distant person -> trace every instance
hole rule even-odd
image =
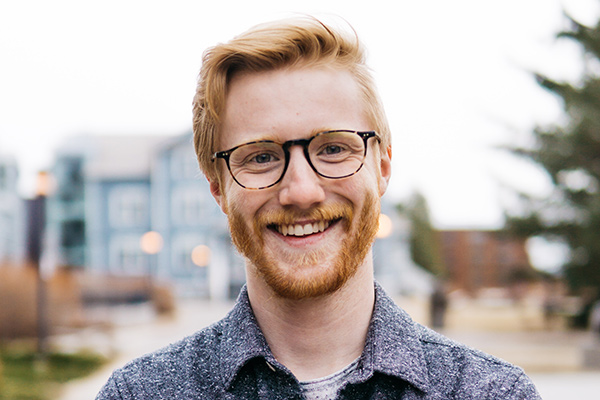
[[[412,321],[374,281],[372,249],[380,213],[380,198],[387,189],[391,171],[390,131],[358,38],[310,18],[262,25],[205,52],[194,104],[194,138],[200,164],[214,197],[228,218],[233,242],[246,259],[247,286],[242,289],[235,307],[223,320],[171,346],[135,360],[114,372],[96,399],[540,399],[533,384],[520,368],[452,341]]]
[[[544,282],[544,293],[543,306],[544,324],[546,329],[549,330],[553,329],[559,325],[560,321],[560,317],[562,310],[562,294],[560,281],[554,278],[549,277]]]
[[[448,297],[446,291],[446,286],[444,282],[437,281],[435,285],[432,293],[430,297],[430,320],[431,326],[435,329],[440,329],[445,327],[445,319],[448,306]]]

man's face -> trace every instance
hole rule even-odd
[[[379,147],[375,139],[370,139],[364,165],[358,173],[350,177],[336,180],[320,177],[311,169],[300,146],[291,146],[289,167],[281,182],[270,188],[259,190],[247,190],[235,183],[223,164],[221,168],[221,183],[211,182],[211,191],[228,217],[233,241],[242,254],[250,261],[248,268],[248,280],[261,279],[279,296],[295,299],[321,296],[335,291],[351,278],[361,266],[370,250],[376,231],[379,212],[379,199],[385,190],[389,176],[389,157],[380,155]],[[290,140],[308,138],[321,131],[339,129],[363,131],[372,129],[366,118],[357,84],[349,73],[331,68],[298,68],[235,75],[230,84],[222,123],[219,149],[224,150],[252,141],[269,139],[281,143]]]

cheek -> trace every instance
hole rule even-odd
[[[347,181],[334,192],[339,196],[342,197],[351,203],[355,213],[355,216],[360,215],[360,212],[363,208],[368,198],[373,197],[379,197],[379,193],[372,177],[371,174],[361,172],[354,176]]]
[[[241,200],[243,196],[238,191],[234,189],[235,190],[227,190],[225,196],[224,194],[226,213],[228,214],[233,212],[239,215],[244,215],[246,210],[243,201]]]
[[[377,196],[381,197],[382,193],[382,187],[381,189],[382,179],[382,173],[379,167],[379,158],[374,155],[368,159],[363,167],[365,170],[365,187],[369,187]],[[385,188],[383,188],[383,192],[385,192]]]
[[[238,185],[231,177],[227,171],[224,171],[227,173],[221,175],[219,180],[221,189],[222,200],[226,211],[224,210],[227,215],[231,210],[243,211],[243,207],[240,209],[240,203],[244,204],[243,203],[243,199],[245,190]]]
[[[266,203],[267,193],[262,193],[262,191],[252,191],[241,188],[234,181],[232,185],[228,186],[228,188],[225,202],[228,213],[235,212],[246,220],[253,220],[256,215],[264,204]]]
[[[351,187],[349,188],[351,195],[358,196],[363,198],[366,192],[368,192],[376,196],[379,196],[379,185],[380,173],[378,169],[376,168],[370,162],[365,164],[361,170],[354,178],[351,183]]]

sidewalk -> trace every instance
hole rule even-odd
[[[58,346],[68,349],[76,347],[93,348],[104,353],[113,353],[113,357],[109,363],[92,375],[82,379],[72,381],[64,387],[62,394],[57,400],[78,400],[93,399],[110,376],[113,370],[122,366],[132,359],[170,344],[222,318],[232,307],[234,303],[216,303],[195,300],[178,302],[176,316],[154,319],[150,315],[152,310],[143,308],[135,310],[124,310],[121,316],[115,316],[119,323],[111,332],[86,331],[70,337],[63,337],[55,342]]]
[[[582,367],[582,348],[593,341],[591,335],[585,332],[543,331],[507,332],[469,331],[453,329],[442,332],[447,336],[471,346],[492,354],[523,367],[535,383],[545,400],[572,398],[583,399],[594,399],[600,392],[600,371],[585,371]],[[114,369],[123,365],[129,360],[178,340],[202,328],[223,317],[232,306],[232,303],[214,303],[196,300],[178,303],[178,311],[173,318],[152,319],[151,310],[142,308],[134,310],[113,311],[110,315],[118,321],[117,327],[111,331],[84,331],[70,337],[65,337],[55,340],[55,344],[65,349],[86,347],[106,353],[112,352],[116,355],[109,364],[89,377],[74,381],[66,385],[61,395],[57,400],[74,400],[93,399]]]
[[[578,372],[534,373],[529,375],[537,387],[542,399],[547,400],[563,400],[567,399],[588,400],[594,400],[598,398],[600,391],[600,371],[582,371]]]

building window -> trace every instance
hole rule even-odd
[[[12,245],[11,240],[12,235],[11,234],[12,221],[10,215],[2,213],[0,209],[0,264],[6,259],[8,259],[9,254],[11,253],[11,249]]]
[[[509,241],[502,238],[497,240],[497,250],[498,248],[497,255],[498,265],[503,268],[505,268],[513,264],[513,255],[511,246]]]
[[[62,226],[61,245],[64,247],[68,247],[83,246],[85,243],[85,222],[82,220],[70,220],[62,222]]]
[[[147,188],[142,186],[119,186],[112,190],[109,197],[109,212],[111,225],[114,227],[127,227],[144,226],[148,224],[149,210],[149,192]]]
[[[4,165],[0,165],[0,190],[4,190],[8,189],[8,174],[7,167]]]
[[[475,231],[470,233],[470,244],[471,260],[472,264],[476,266],[480,266],[484,264],[485,260],[485,253],[486,237],[485,233]]]
[[[55,172],[58,183],[59,181],[57,194],[61,200],[68,201],[83,199],[84,182],[83,175],[83,160],[78,157],[65,157],[58,160]]]
[[[175,276],[187,276],[192,275],[198,279],[203,280],[207,278],[207,270],[208,265],[198,265],[194,263],[192,255],[195,249],[207,243],[204,237],[197,235],[184,235],[174,238],[172,245],[172,261],[171,259],[172,270]]]
[[[179,187],[173,190],[171,212],[172,220],[175,225],[197,225],[205,221],[207,214],[206,210],[207,206],[207,196],[206,192],[196,185],[191,186]]]
[[[110,272],[128,275],[143,275],[147,273],[149,268],[146,257],[141,250],[139,242],[139,237],[135,236],[122,236],[118,237],[115,237],[111,240],[109,254],[110,252]]]
[[[171,156],[171,175],[174,180],[193,180],[198,179],[201,174],[199,168],[196,156],[193,147],[192,143],[186,143],[174,149]]]

